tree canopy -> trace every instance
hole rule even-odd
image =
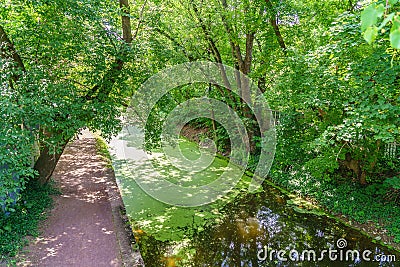
[[[16,0],[2,2],[0,11],[1,113],[3,126],[0,130],[0,196],[19,191],[28,177],[38,177],[43,182],[47,182],[66,144],[83,127],[101,131],[104,136],[109,137],[121,129],[120,118],[132,95],[147,78],[166,67],[189,61],[206,60],[231,66],[242,72],[235,81],[241,89],[241,96],[231,93],[228,84],[224,87],[205,84],[181,86],[162,99],[154,110],[147,125],[147,144],[149,148],[158,142],[162,117],[175,105],[195,96],[207,95],[225,102],[240,115],[248,128],[253,162],[257,162],[260,142],[260,132],[248,107],[240,98],[249,96],[248,87],[240,75],[249,75],[268,99],[270,107],[280,113],[278,147],[272,174],[304,171],[318,180],[336,182],[345,180],[365,185],[398,179],[398,154],[392,155],[391,145],[399,143],[399,103],[400,97],[398,52],[400,36],[397,1],[383,1],[376,3],[335,0],[322,1],[230,0],[203,1],[199,0],[139,0],[129,6],[128,0],[52,1]],[[221,126],[209,119],[200,118],[192,123],[212,130],[222,152],[228,150],[228,136]],[[387,190],[398,190],[398,186],[390,186]]]

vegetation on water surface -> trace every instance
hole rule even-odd
[[[44,184],[48,181],[65,146],[83,126],[99,131],[107,138],[122,129],[119,119],[134,92],[148,78],[164,68],[189,61],[206,60],[231,66],[250,77],[265,96],[271,108],[279,113],[277,152],[271,174],[272,180],[300,194],[315,198],[331,210],[361,222],[370,221],[383,224],[396,241],[400,241],[399,209],[400,193],[399,147],[400,139],[399,15],[399,1],[287,0],[248,0],[244,1],[224,0],[207,2],[198,0],[139,0],[131,3],[127,0],[50,1],[26,0],[1,1],[0,8],[0,108],[2,123],[0,130],[0,203],[1,212],[19,212],[15,201],[31,193],[27,186],[29,180],[35,178]],[[228,89],[210,84],[189,84],[174,89],[161,99],[153,109],[146,128],[147,149],[157,145],[163,120],[176,105],[194,97],[208,96],[226,103],[241,117],[249,132],[251,157],[248,169],[253,170],[258,161],[260,146],[259,129],[248,107]],[[212,120],[201,118],[191,121],[191,125],[208,128],[220,151],[229,152],[229,141],[226,130]],[[239,75],[237,82],[243,94],[248,93],[245,85],[241,84]]]

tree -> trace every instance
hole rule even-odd
[[[49,3],[38,1],[22,1],[4,2],[0,16],[3,22],[0,26],[1,58],[3,73],[1,80],[3,95],[6,91],[13,97],[1,98],[15,109],[2,109],[2,116],[10,117],[11,129],[16,129],[20,123],[26,133],[18,138],[28,138],[32,144],[23,151],[29,154],[34,138],[39,145],[40,153],[34,165],[39,181],[44,183],[48,181],[66,145],[80,128],[87,126],[94,130],[101,130],[106,137],[119,130],[117,117],[128,93],[120,89],[124,64],[133,54],[128,0],[119,0],[120,6],[116,6],[114,1],[87,1],[83,3],[72,1],[58,1]],[[121,14],[121,30],[118,29],[118,14]]]
[[[279,45],[284,45],[283,36],[279,31],[279,26],[276,22],[277,10],[275,1],[227,1],[223,0],[206,3],[202,1],[192,0],[188,1],[166,1],[161,4],[157,1],[151,3],[151,13],[147,14],[144,24],[150,34],[144,37],[149,40],[152,51],[157,56],[151,55],[153,62],[158,62],[154,65],[165,66],[195,60],[210,60],[220,64],[225,64],[233,66],[239,71],[236,77],[236,84],[230,84],[226,76],[225,70],[221,67],[221,74],[224,80],[224,86],[198,87],[202,92],[207,91],[209,95],[225,102],[245,118],[250,138],[252,151],[257,150],[256,141],[259,132],[253,115],[244,101],[251,99],[249,86],[241,75],[248,75],[258,81],[261,88],[265,82],[265,63],[267,59],[258,55],[264,54],[262,46],[266,43],[273,43],[275,53],[284,57]],[[241,93],[240,97],[229,90],[234,86],[239,88]],[[190,96],[191,89],[181,90],[179,94]],[[175,94],[174,98],[178,99],[181,97]],[[272,36],[265,33],[271,32]],[[214,123],[210,126],[215,128]]]
[[[395,173],[396,160],[385,158],[385,146],[398,140],[399,136],[398,81],[398,62],[393,60],[385,44],[370,46],[360,38],[359,14],[346,13],[339,16],[330,28],[326,44],[309,51],[306,55],[295,56],[286,74],[280,77],[274,92],[283,91],[287,88],[293,88],[288,100],[286,93],[286,100],[276,99],[283,109],[297,111],[290,116],[295,116],[283,125],[285,142],[284,154],[287,158],[281,160],[293,168],[296,161],[318,179],[333,180],[348,178],[364,185],[373,182],[379,182]],[[304,157],[295,159],[300,154],[306,155]],[[288,136],[295,135],[297,140]],[[290,157],[289,151],[295,151]]]

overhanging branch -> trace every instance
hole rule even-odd
[[[121,22],[123,34],[123,40],[124,42],[121,47],[120,52],[117,57],[108,70],[104,75],[102,80],[100,84],[96,84],[85,96],[85,100],[92,100],[97,99],[103,101],[108,97],[125,63],[123,59],[127,54],[128,49],[131,44],[133,39],[131,26],[130,15],[130,8],[128,0],[119,0],[120,6],[122,13],[121,18]],[[138,27],[141,25],[139,23]]]
[[[16,66],[18,68],[23,72],[25,72],[25,67],[23,63],[21,58],[15,49],[14,45],[8,37],[3,27],[0,24],[0,57],[7,60],[7,59],[12,61]],[[11,77],[14,82],[15,82],[20,78],[20,74],[16,74],[15,70]]]

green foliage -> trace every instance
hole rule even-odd
[[[0,206],[14,202],[8,196],[22,192],[26,181],[35,175],[32,167],[38,151],[45,147],[49,149],[49,155],[61,152],[64,146],[77,132],[81,128],[86,126],[93,130],[100,130],[105,137],[109,137],[119,131],[120,127],[119,117],[123,109],[122,104],[127,102],[126,98],[131,94],[131,90],[123,82],[121,77],[128,72],[134,72],[133,68],[127,68],[120,76],[114,77],[116,83],[108,85],[111,93],[106,97],[90,98],[92,89],[103,82],[109,68],[124,49],[128,51],[125,55],[129,61],[136,48],[128,48],[121,42],[119,26],[120,22],[118,2],[97,0],[81,2],[71,1],[30,1],[18,0],[1,3],[0,20],[5,31],[23,61],[26,71],[16,68],[15,64],[2,55],[0,62],[1,73],[0,78],[0,113],[2,125],[0,132],[0,166],[7,166],[7,168],[0,167]],[[17,73],[20,79],[14,81],[10,80]],[[12,212],[12,206],[6,206]]]
[[[388,187],[392,182],[379,183],[372,184],[366,187],[355,184],[348,181],[340,183],[318,179],[303,170],[293,170],[290,172],[283,172],[277,169],[276,164],[271,172],[271,178],[276,184],[284,186],[291,191],[304,196],[311,197],[334,214],[340,214],[345,216],[352,220],[362,223],[371,222],[379,227],[384,226],[389,232],[389,234],[394,236],[396,242],[400,241],[399,221],[400,215],[400,209],[393,199],[385,200],[385,197],[388,191]],[[398,186],[398,181],[393,178],[393,182]]]
[[[8,218],[3,215],[0,215],[0,263],[3,261],[9,261],[15,256],[19,249],[23,247],[26,243],[26,236],[38,236],[38,224],[40,220],[44,219],[44,211],[51,205],[52,201],[51,195],[56,193],[56,192],[51,185],[40,186],[35,181],[31,181],[26,185],[26,189],[20,200],[14,208],[15,210]]]
[[[384,186],[392,188],[396,190],[399,190],[400,188],[400,177],[393,177],[386,179],[383,184],[385,185]]]
[[[398,1],[376,1],[362,10],[338,0],[320,1],[270,1],[274,7],[268,8],[265,1],[228,1],[228,9],[217,1],[137,1],[132,7],[132,25],[137,25],[137,37],[131,47],[124,45],[120,37],[119,22],[120,11],[116,1],[34,1],[14,0],[1,3],[0,20],[26,67],[25,73],[10,67],[11,62],[4,60],[0,61],[0,114],[2,121],[0,132],[0,166],[8,166],[0,169],[0,206],[6,204],[8,211],[19,210],[22,200],[13,208],[11,195],[25,188],[27,180],[35,175],[31,167],[37,144],[45,145],[55,153],[82,127],[87,126],[93,130],[100,130],[105,137],[109,137],[120,130],[119,118],[134,91],[144,80],[163,68],[187,61],[202,60],[221,61],[228,65],[240,67],[235,53],[244,53],[249,46],[246,36],[253,32],[255,40],[251,55],[248,75],[263,89],[271,107],[281,112],[278,129],[277,153],[271,175],[276,182],[300,194],[314,197],[331,210],[345,214],[358,221],[377,220],[380,215],[399,241],[398,209],[393,206],[398,199],[398,158],[385,156],[385,148],[389,143],[400,142],[400,89],[398,50],[400,46],[400,22]],[[178,87],[161,99],[152,111],[146,125],[146,149],[152,149],[159,144],[163,121],[175,106],[191,98],[205,95],[223,101],[236,110],[251,130],[253,121],[243,115],[244,104],[227,89],[197,84]],[[95,86],[101,84],[112,64],[121,57],[129,62],[115,80],[108,97],[90,98],[98,93]],[[226,131],[217,123],[216,132],[210,132],[209,138],[216,138],[219,151],[229,152],[229,139]],[[272,19],[276,22],[286,46],[285,54],[279,44],[275,29],[271,25]],[[198,118],[191,124],[212,129],[211,119]],[[258,155],[256,149],[250,160],[250,169],[257,165]],[[12,74],[20,74],[20,80],[10,83]],[[369,44],[363,42],[360,32]],[[392,207],[396,212],[388,214]],[[98,144],[101,151],[106,148]],[[360,187],[359,182],[368,184]]]
[[[388,48],[384,40],[377,42],[372,46],[365,44],[360,36],[360,20],[371,14],[383,16],[381,7],[377,4],[360,15],[360,12],[345,12],[339,16],[325,30],[324,36],[319,37],[319,45],[307,51],[298,50],[297,46],[293,48],[297,53],[290,54],[285,61],[272,67],[279,75],[274,76],[270,91],[266,91],[272,107],[281,111],[278,129],[278,140],[276,156],[270,174],[273,181],[301,195],[312,197],[331,211],[348,216],[352,220],[363,222],[371,221],[381,223],[400,242],[400,234],[398,220],[400,213],[398,206],[399,195],[397,178],[399,159],[397,154],[391,157],[387,157],[387,146],[392,143],[399,143],[400,133],[398,76],[399,68],[396,51]],[[379,18],[363,21],[362,31],[373,29]],[[360,186],[360,181],[369,185]]]
[[[395,177],[388,178],[383,182],[383,186],[381,186],[387,190],[385,190],[386,194],[385,197],[388,201],[398,203],[396,204],[400,204],[400,178],[395,176]]]
[[[26,179],[33,177],[34,173],[31,167],[34,159],[34,139],[32,133],[23,127],[24,117],[18,106],[14,101],[16,96],[3,89],[3,93],[0,97],[0,108],[2,116],[2,126],[0,130],[0,215],[4,212],[11,212],[15,210],[12,205],[19,197],[20,192],[25,188]]]
[[[396,160],[383,158],[386,145],[399,140],[399,101],[398,78],[399,64],[391,59],[391,55],[387,53],[385,46],[371,47],[363,44],[354,34],[357,30],[359,17],[355,14],[345,13],[336,20],[329,30],[329,39],[326,45],[321,46],[315,51],[310,51],[305,55],[297,55],[289,59],[287,63],[289,70],[279,78],[272,92],[286,92],[285,100],[270,94],[273,101],[282,111],[281,137],[279,147],[283,154],[281,162],[299,162],[298,155],[302,155],[302,165],[315,176],[324,179],[333,180],[336,172],[343,177],[349,177],[358,180],[366,179],[372,181],[381,173],[396,172],[396,167],[385,162]],[[297,152],[292,155],[287,152],[293,150]],[[281,168],[289,168],[283,164]],[[296,112],[292,111],[295,106]]]
[[[373,3],[369,5],[362,11],[361,16],[361,28],[364,39],[370,44],[374,42],[378,36],[379,30],[386,38],[386,31],[387,25],[391,24],[389,38],[391,46],[396,49],[400,49],[400,18],[398,14],[398,5],[395,4],[399,1],[392,0],[394,1],[380,1],[377,3]],[[376,24],[383,18],[379,26]]]
[[[380,17],[384,14],[385,8],[383,4],[376,5],[375,3],[365,8],[361,14],[361,30],[364,31],[368,28],[375,25]]]
[[[110,151],[109,153],[108,145],[102,137],[96,134],[95,136],[96,140],[96,148],[98,153],[107,164],[107,168],[111,168],[112,170],[111,158]]]

